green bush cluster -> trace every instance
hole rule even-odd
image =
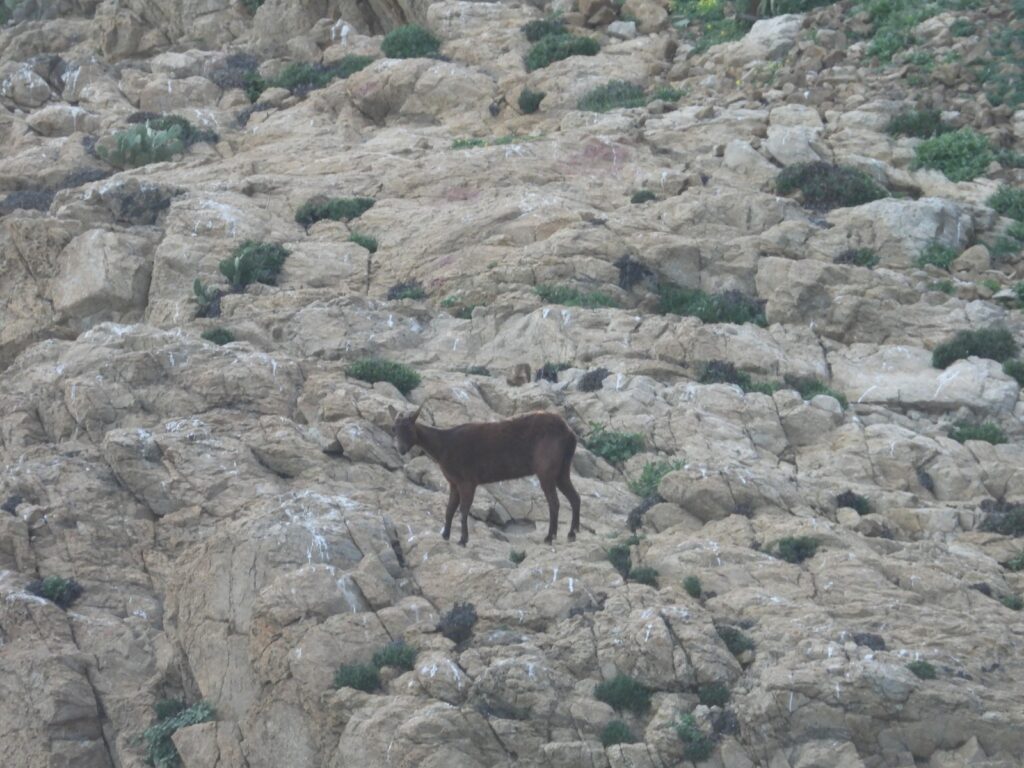
[[[767,325],[764,313],[764,303],[735,290],[726,291],[721,293],[709,294],[699,289],[686,288],[662,281],[658,288],[658,302],[657,311],[662,314],[674,314],[697,317],[704,323],[723,323],[742,324],[750,322],[763,327]]]
[[[296,222],[307,228],[319,220],[348,221],[359,217],[375,205],[375,200],[365,197],[343,198],[328,198],[321,196],[317,196],[302,204],[296,212],[295,217]]]
[[[396,300],[407,299],[420,300],[427,297],[427,293],[419,280],[414,279],[407,281],[400,282],[391,286],[386,295],[387,300]]]
[[[407,671],[413,669],[418,651],[415,647],[410,646],[400,639],[389,643],[374,653],[372,660],[373,665],[378,668],[388,666]]]
[[[246,240],[234,249],[231,256],[219,262],[219,270],[228,280],[233,291],[242,291],[248,285],[256,282],[268,285],[276,285],[277,278],[289,253],[281,244],[260,241]]]
[[[1019,386],[1024,387],[1024,360],[1016,359],[1010,359],[1003,362],[1003,372],[1016,380]]]
[[[376,253],[378,246],[378,242],[375,237],[361,234],[357,232],[352,232],[349,237],[348,240],[368,250],[372,254]]]
[[[577,106],[580,110],[598,112],[604,112],[620,108],[633,108],[645,105],[649,99],[641,86],[623,80],[613,80],[602,86],[597,87],[589,91],[579,99]]]
[[[822,210],[859,205],[889,196],[887,190],[875,181],[866,173],[850,166],[838,165],[821,161],[796,163],[786,167],[777,175],[775,184],[777,192],[782,195],[789,195],[799,190],[802,196],[803,205],[809,208]]]
[[[949,437],[961,443],[971,440],[983,441],[995,445],[1007,443],[1006,435],[999,426],[992,422],[986,422],[975,424],[964,421],[957,421],[949,433]]]
[[[959,255],[957,251],[951,247],[935,241],[933,241],[926,246],[916,258],[914,263],[917,267],[922,268],[929,266],[933,266],[943,269],[948,270],[953,262]]]
[[[203,339],[220,346],[233,342],[235,339],[234,334],[228,329],[221,327],[215,327],[205,331],[200,335]]]
[[[748,31],[752,21],[737,14],[726,16],[723,0],[674,0],[673,7],[674,13],[687,19],[690,23],[683,34],[693,43],[696,53],[702,53],[712,46],[738,39]]]
[[[797,564],[814,556],[820,544],[818,540],[812,537],[800,536],[802,537],[785,537],[777,541],[771,549],[773,555],[790,563]]]
[[[629,572],[628,576],[629,580],[657,588],[658,584],[658,572],[655,568],[647,566],[632,568]]]
[[[620,574],[624,580],[628,579],[629,574],[632,569],[632,563],[628,544],[615,544],[607,552],[607,559]]]
[[[682,468],[682,461],[673,461],[663,460],[655,462],[646,462],[639,478],[629,481],[629,488],[635,494],[644,498],[657,496],[659,483],[668,473]]]
[[[557,383],[559,373],[571,367],[569,363],[554,363],[547,360],[537,371],[535,377],[536,381],[546,380],[552,383]]]
[[[1008,594],[999,598],[1001,603],[1006,607],[1014,611],[1021,611],[1024,607],[1024,598],[1017,594]]]
[[[804,400],[809,400],[820,394],[831,396],[838,401],[842,408],[846,409],[848,405],[848,400],[843,394],[833,389],[814,377],[786,375],[784,379],[785,385],[797,391]]]
[[[220,300],[223,294],[222,290],[203,285],[201,278],[195,278],[193,285],[193,299],[197,305],[197,317],[202,318],[217,317],[220,313]]]
[[[630,200],[631,204],[641,204],[643,203],[657,200],[657,195],[651,190],[643,189],[635,192],[631,195]]]
[[[55,575],[51,575],[39,580],[32,581],[27,586],[27,591],[39,597],[49,600],[61,608],[66,609],[83,594],[83,587],[74,579],[69,579]]]
[[[378,667],[372,664],[343,664],[337,670],[334,677],[334,688],[348,687],[370,693],[380,689],[381,681]]]
[[[451,147],[453,149],[466,149],[486,146],[486,140],[479,138],[461,138],[453,140]]]
[[[730,692],[727,686],[720,682],[713,682],[704,685],[700,685],[697,690],[699,702],[706,706],[715,706],[722,707],[730,700]]]
[[[527,23],[520,28],[529,42],[535,43],[548,36],[557,36],[567,34],[565,23],[561,18],[545,18],[547,19],[534,20]]]
[[[701,366],[698,382],[703,384],[726,383],[738,386],[745,392],[758,392],[764,394],[771,395],[782,385],[778,382],[754,382],[749,375],[736,369],[733,363],[720,360],[713,360],[705,363]]]
[[[716,631],[719,636],[730,652],[737,657],[748,651],[752,651],[756,648],[754,642],[738,628],[727,625],[716,625]]]
[[[546,92],[534,91],[524,87],[518,98],[518,105],[521,112],[525,114],[532,114],[538,111],[540,105],[546,94]]]
[[[614,298],[601,291],[581,291],[573,286],[541,284],[535,287],[535,291],[542,301],[550,303],[586,308],[596,308],[617,307],[618,303]]]
[[[912,169],[924,168],[939,170],[951,181],[957,182],[970,180],[984,173],[995,157],[987,137],[967,127],[954,132],[942,134],[923,141],[915,147],[915,158],[911,165]]]
[[[182,702],[163,701],[156,706],[158,722],[143,731],[143,740],[145,744],[148,763],[155,768],[177,768],[181,761],[171,737],[178,729],[212,720],[216,714],[212,706],[203,701],[186,708]]]
[[[99,144],[96,149],[98,155],[105,161],[116,167],[124,169],[137,167],[152,163],[168,161],[176,155],[185,152],[186,146],[181,125],[174,125],[164,130],[156,130],[144,123],[116,132],[114,136],[115,147],[110,150]]]
[[[474,604],[466,602],[454,604],[452,609],[441,618],[436,629],[447,638],[458,644],[466,641],[471,637],[473,628],[478,619]]]
[[[532,71],[546,67],[555,62],[577,55],[594,56],[600,51],[600,44],[593,38],[568,34],[556,34],[543,37],[531,47],[526,56],[525,63],[527,71]]]
[[[610,372],[607,368],[599,367],[599,368],[591,370],[584,374],[579,380],[577,384],[577,389],[582,392],[587,392],[598,391],[602,389],[604,379],[608,376]]]
[[[950,340],[937,345],[933,351],[932,361],[935,368],[945,369],[955,361],[972,356],[986,358],[1001,362],[1011,359],[1018,353],[1018,347],[1011,332],[1002,326],[991,326],[991,327],[972,331],[960,331]]]
[[[847,249],[836,256],[833,261],[837,264],[844,264],[858,266],[868,268],[872,268],[878,265],[880,260],[877,254],[873,249],[867,248],[859,248],[855,249]]]
[[[385,381],[390,383],[398,389],[403,395],[407,395],[420,384],[421,378],[418,373],[409,366],[379,358],[364,358],[351,363],[346,369],[346,375],[370,383]]]
[[[982,501],[982,509],[986,513],[980,525],[981,530],[1008,536],[1024,536],[1024,503],[1000,502]],[[1016,560],[1024,559],[1024,554],[1017,556]]]
[[[602,731],[600,737],[602,745],[606,748],[617,744],[631,744],[637,741],[626,723],[621,720],[616,719],[610,721]]]
[[[313,90],[322,88],[336,79],[344,79],[372,64],[374,57],[358,55],[348,55],[336,62],[327,65],[296,62],[285,66],[276,77],[264,79],[253,70],[247,77],[244,86],[250,101],[254,103],[266,89],[273,87],[285,88],[295,95],[303,95]]]
[[[594,697],[619,711],[630,711],[640,715],[646,712],[650,708],[651,689],[628,675],[618,674],[614,678],[599,683],[594,690]]]
[[[899,135],[924,139],[953,131],[953,127],[942,121],[940,111],[936,109],[923,109],[919,110],[904,110],[891,118],[885,129],[890,135]]]
[[[1024,220],[1024,189],[1016,188],[1005,185],[1001,185],[997,191],[987,199],[986,204],[1002,215],[1014,219],[1019,222]]]
[[[695,762],[701,762],[709,758],[714,748],[714,741],[698,727],[692,714],[682,715],[676,727],[677,736],[684,742],[684,757],[688,760]]]
[[[592,421],[590,433],[584,441],[586,448],[612,464],[619,464],[645,449],[645,441],[643,435],[639,433],[627,433],[607,430],[604,425]]]
[[[509,556],[509,560],[513,563],[517,565],[522,563],[526,558],[526,552],[519,550],[511,550]]]
[[[837,495],[836,500],[837,507],[846,507],[853,508],[861,516],[871,513],[871,507],[870,502],[865,496],[855,493],[851,489]]]
[[[907,668],[916,676],[920,679],[929,680],[937,678],[937,672],[935,667],[927,661],[919,660],[907,663]]]
[[[1020,552],[1002,565],[1012,572],[1019,572],[1024,570],[1024,552]]]
[[[410,58],[429,58],[438,56],[441,42],[431,33],[419,25],[412,24],[398,27],[387,34],[381,44],[381,50],[387,58],[405,59]]]
[[[696,599],[700,599],[703,591],[700,579],[697,576],[692,575],[685,577],[682,583],[684,590],[692,597]]]

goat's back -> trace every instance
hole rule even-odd
[[[576,447],[576,436],[564,419],[557,414],[535,412],[521,416],[496,422],[473,422],[445,430],[453,462],[452,473],[482,483],[488,483],[536,474],[557,477],[571,459]]]

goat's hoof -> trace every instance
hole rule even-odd
[[[544,539],[544,543],[548,545],[552,545],[554,537],[549,535]]]
[[[568,542],[574,542],[576,539],[576,532],[574,531],[570,531],[567,537]]]
[[[444,532],[443,530],[442,534],[442,538],[446,541],[450,539],[450,532]]]
[[[461,540],[458,542],[459,546],[465,547],[467,544],[468,540]]]

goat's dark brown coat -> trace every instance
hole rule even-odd
[[[561,416],[539,412],[497,422],[469,423],[447,429],[439,429],[417,424],[418,411],[411,416],[401,416],[395,419],[395,432],[402,454],[417,444],[438,463],[450,486],[443,537],[448,540],[455,509],[460,508],[462,528],[460,544],[468,542],[468,515],[477,485],[537,475],[549,505],[549,530],[544,542],[549,543],[556,537],[559,503],[556,489],[561,491],[569,501],[572,509],[572,519],[568,539],[573,541],[579,528],[580,498],[570,480],[570,469],[577,442],[575,434]]]

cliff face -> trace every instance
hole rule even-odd
[[[1021,4],[932,2],[898,30],[886,10],[839,3],[760,20],[742,37],[716,3],[525,3],[268,0],[264,3],[7,0],[0,68],[0,748],[6,768],[173,765],[175,747],[185,768],[572,766],[659,768],[694,762],[728,768],[1018,767],[1024,750],[1024,573],[1024,413],[1015,345],[1024,344],[1021,175],[1024,111],[1016,111]],[[479,488],[467,548],[440,539],[448,484],[429,457],[394,450],[389,408],[407,412],[426,401],[421,420],[441,427],[544,410],[563,414],[581,437],[572,473],[583,500],[581,536],[570,545],[565,499],[557,543],[543,546],[548,506],[532,478]],[[525,24],[554,14],[601,49],[527,70]],[[231,290],[232,260],[244,240],[281,244],[288,252],[278,276]],[[887,131],[891,118],[912,108],[922,124],[961,129],[946,160],[928,160],[920,138]],[[439,38],[441,58],[384,58],[382,34],[413,21]],[[414,388],[362,381],[352,364],[369,356],[405,364],[422,377]],[[61,593],[52,576],[75,579],[82,594]],[[534,113],[523,91],[546,94]],[[595,688],[622,675],[613,694]]]

